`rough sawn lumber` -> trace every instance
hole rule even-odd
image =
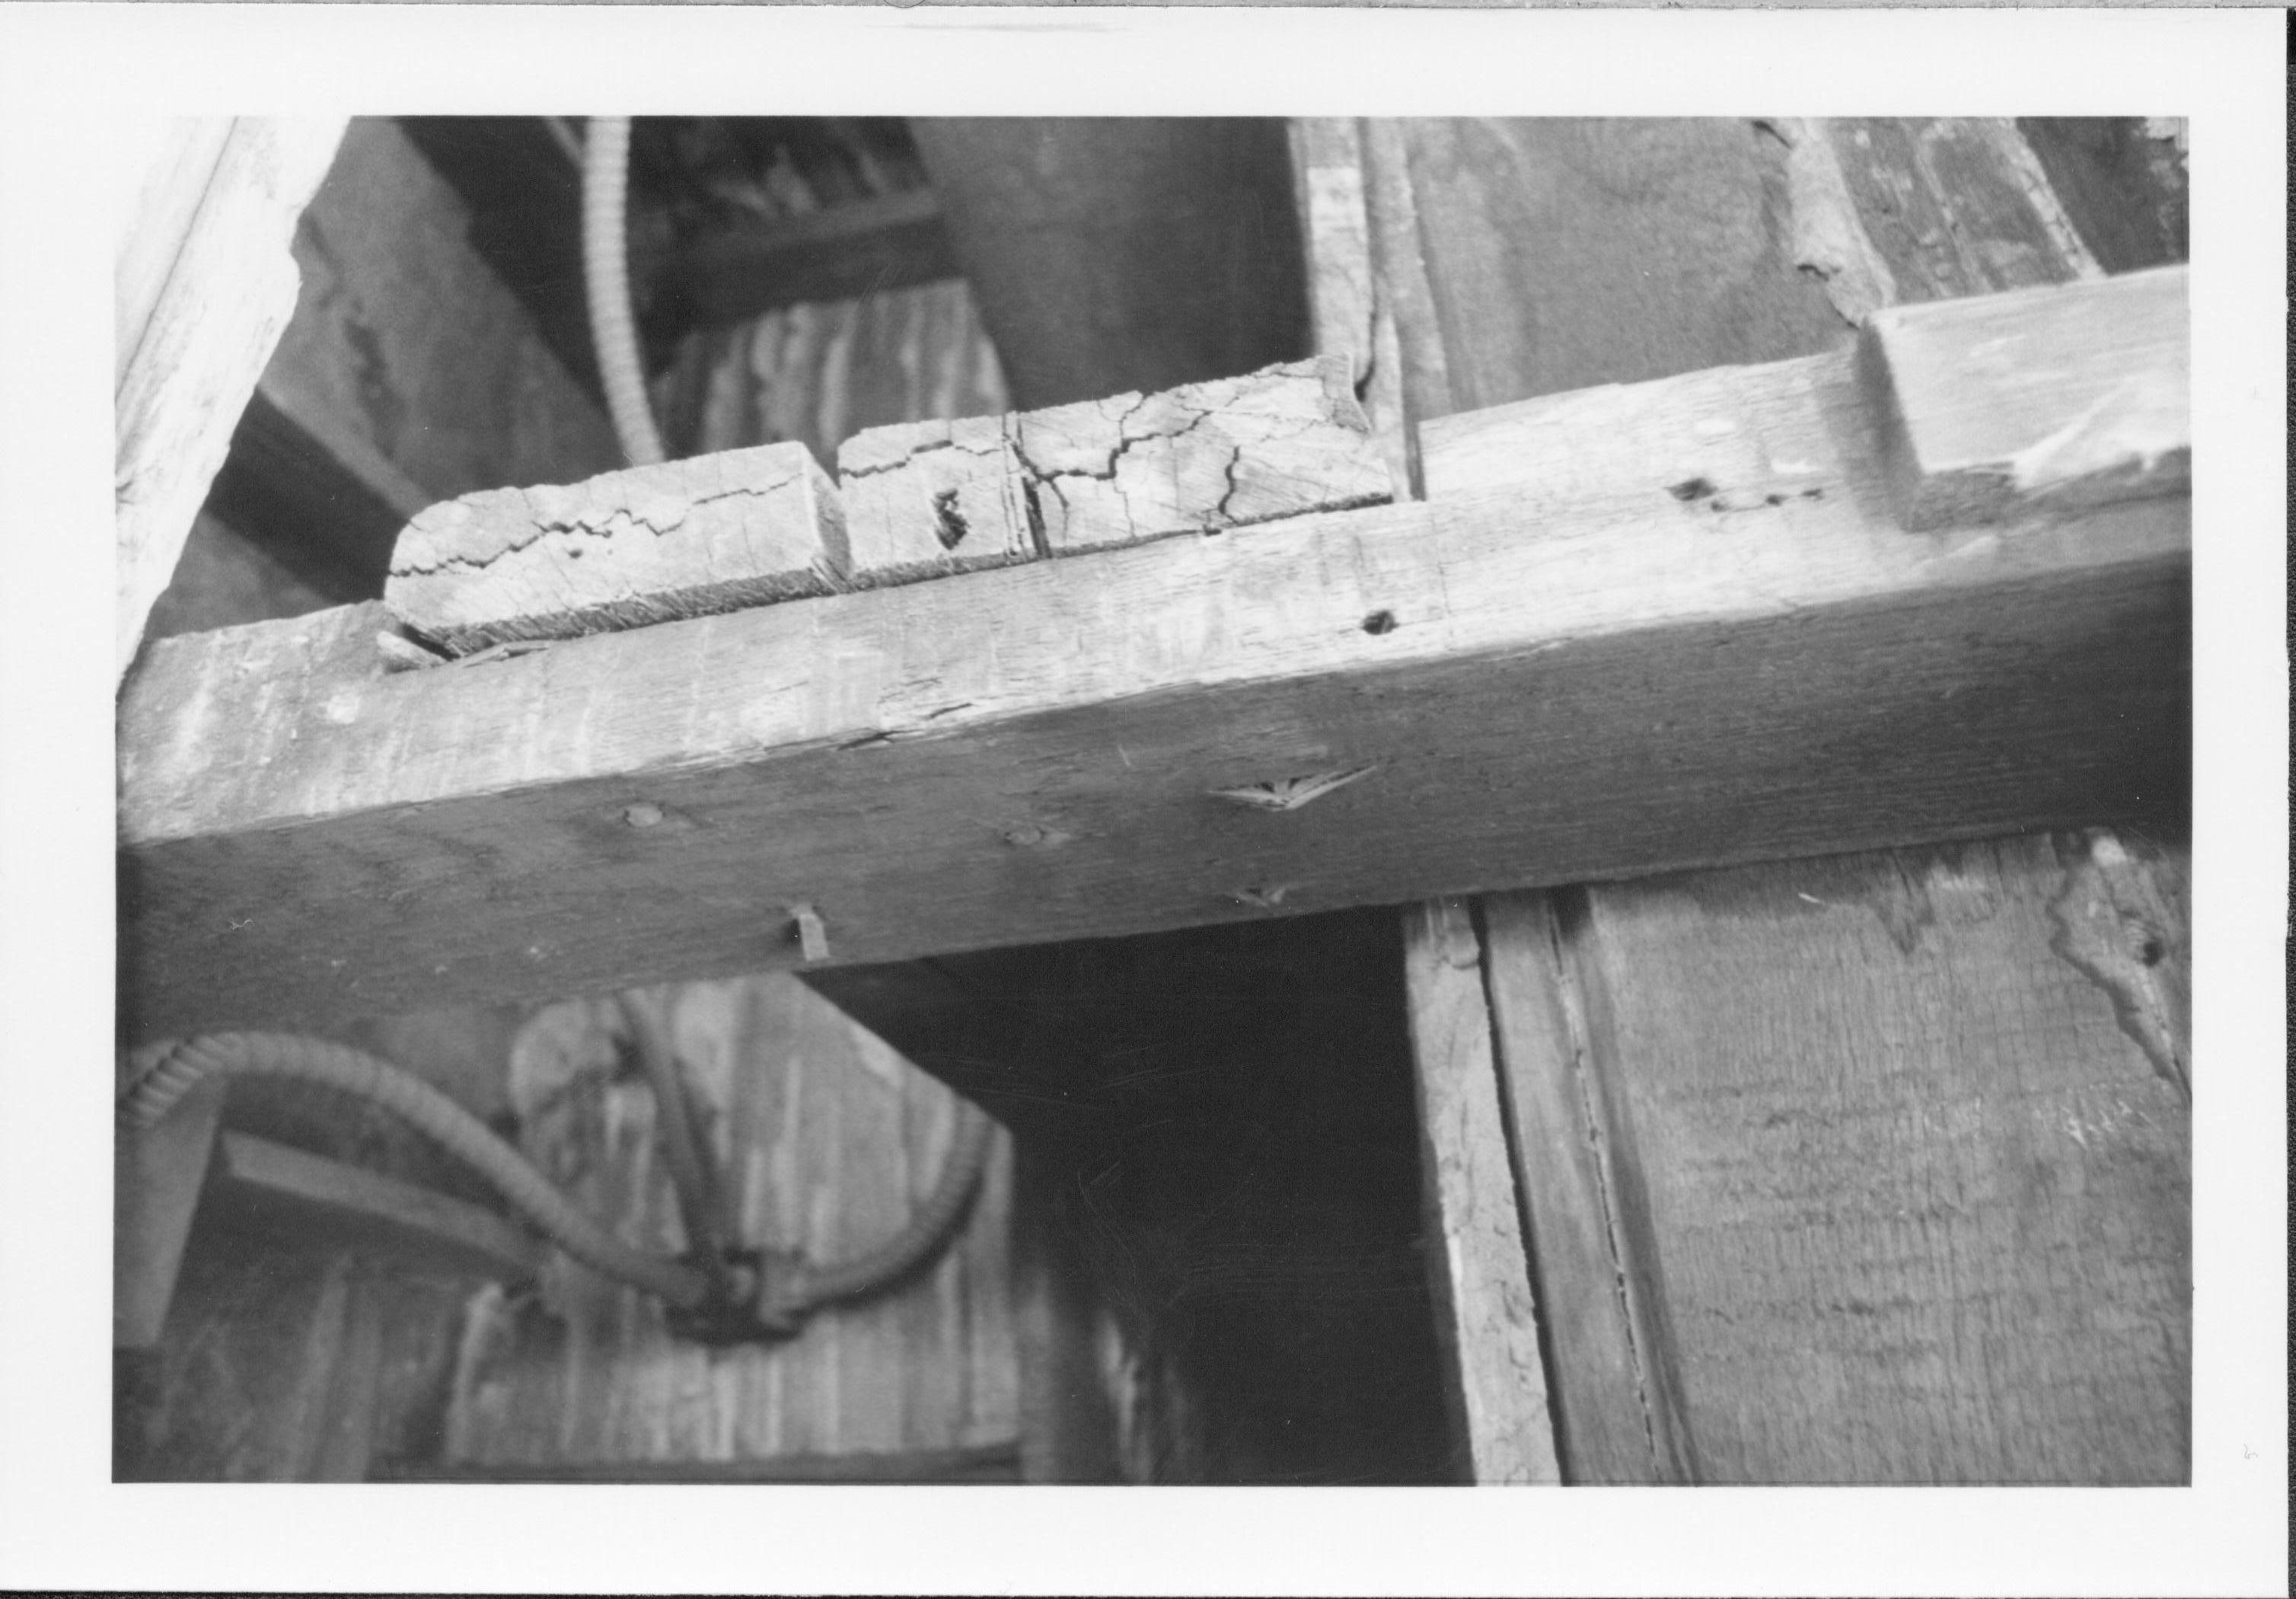
[[[858,578],[864,581],[898,581],[1193,533],[1208,533],[1312,512],[1385,503],[1392,487],[1371,442],[1343,358],[1284,365],[1152,395],[1132,393],[1000,418],[922,422],[868,430],[846,441],[838,453]]]
[[[458,656],[513,640],[573,636],[722,611],[840,586],[849,564],[840,504],[832,487],[804,445],[780,444],[609,473],[574,486],[485,490],[431,507],[410,522],[395,548],[384,600],[398,620]]]
[[[1140,931],[1533,884],[2138,815],[2177,786],[2189,697],[2189,503],[2162,498],[2003,527],[1911,534],[1890,521],[1849,352],[1647,385],[1624,412],[1614,395],[1543,412],[1544,437],[1579,435],[1618,463],[1603,480],[1291,519],[1237,537],[1194,537],[580,638],[478,668],[380,675],[372,607],[165,642],[121,710],[122,948],[131,1032],[292,1021],[799,964],[799,906],[837,964]],[[1679,493],[1677,446],[1721,426],[1749,431],[1808,489],[1721,506]]]

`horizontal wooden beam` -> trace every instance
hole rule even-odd
[[[205,1201],[218,1219],[283,1227],[351,1245],[391,1247],[422,1265],[513,1282],[529,1281],[540,1272],[548,1252],[542,1242],[488,1210],[430,1189],[250,1135],[226,1131],[221,1136]]]
[[[668,286],[698,323],[734,322],[790,304],[848,299],[960,275],[934,191],[920,188],[843,203],[803,215],[723,229],[695,241],[669,275]]]
[[[2159,498],[1980,528],[1910,533],[1890,519],[1872,419],[1846,353],[1544,400],[1529,462],[1578,462],[1527,483],[1488,455],[1485,484],[1423,504],[1370,508],[561,642],[512,660],[384,676],[373,642],[384,613],[369,607],[161,642],[121,711],[122,990],[132,1035],[278,1024],[784,965],[846,964],[2107,819],[2175,805],[2185,783],[2189,691],[2189,501]]]

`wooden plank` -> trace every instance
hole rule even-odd
[[[1477,1484],[1551,1483],[1560,1480],[1539,1348],[1538,1317],[1514,1197],[1482,983],[1480,940],[1464,901],[1439,899],[1406,913],[1406,975],[1416,1071],[1423,1173],[1440,1247],[1430,1254],[1439,1337],[1447,1361],[1447,1393],[1472,1481]]]
[[[1882,310],[1869,319],[1860,344],[1865,373],[1884,427],[1883,454],[1893,505],[1906,527],[1927,528],[1999,521],[2015,513],[2190,490],[2191,443],[2187,269],[2176,266],[2095,283]]]
[[[146,614],[169,578],[201,501],[226,454],[233,428],[295,306],[299,274],[287,249],[289,234],[332,159],[344,127],[341,119],[240,119],[234,123],[116,393],[116,498],[119,572],[115,634],[117,672],[123,677],[141,640]]]
[[[139,1031],[368,1013],[799,961],[795,906],[813,906],[835,963],[1401,900],[1516,880],[1549,882],[2141,813],[2177,793],[2187,629],[2188,507],[2158,499],[2023,530],[1910,536],[1873,511],[1880,488],[1847,356],[1746,371],[1740,418],[1777,458],[1821,464],[1808,494],[1727,514],[1676,495],[1662,447],[1686,429],[1670,385],[1648,390],[1652,465],[1581,499],[1530,489],[1290,520],[1237,538],[1187,539],[578,639],[478,668],[379,675],[370,609],[164,642],[122,715],[126,992]]]
[[[191,1228],[217,1140],[224,1084],[218,1081],[196,1086],[171,1114],[152,1128],[119,1135],[115,1140],[113,1334],[115,1349],[145,1349],[158,1343],[174,1294]]]
[[[722,1461],[502,1462],[390,1464],[374,1474],[373,1480],[450,1482],[887,1484],[914,1486],[1019,1482],[1019,1446],[1007,1442],[942,1449],[846,1452]]]
[[[2164,992],[2142,983],[2183,967],[2182,857],[2105,834],[2086,840],[2031,837],[1605,887],[1562,932],[1565,970],[1587,1029],[1586,1068],[1604,1080],[1643,1204],[1625,1216],[1664,1304],[1652,1359],[1676,1373],[1693,1471],[1699,1481],[2182,1481],[2187,1458],[2189,1163],[2186,1096]]]
[[[2184,1188],[2172,1160],[2120,1187],[2031,1175],[2014,1116],[1898,1145],[1883,1131],[1909,1112],[1940,1123],[1970,1062],[2058,1060],[2065,971],[2091,971],[2138,1048],[2173,1063],[2177,956],[2152,907],[2177,895],[2127,877],[2074,898],[2048,852],[2003,847],[1988,892],[1964,898],[1969,918],[1931,912],[1895,857],[1873,856],[1684,876],[1658,890],[1600,884],[1558,898],[1569,910],[1525,980],[1510,984],[1495,942],[1491,988],[1554,1037],[1573,1039],[1610,1149],[1639,1155],[1611,1175],[1615,1245],[1650,1314],[1629,1323],[1652,1425],[1672,1417],[1681,1472],[1693,1479],[1748,1480],[2174,1480],[2185,1469],[2188,1314],[2173,1290],[2186,1246]],[[1759,252],[1821,275],[1841,316],[1858,322],[1884,302],[2070,280],[2079,262],[2039,250],[2056,236],[2013,169],[1985,185],[1937,193],[1945,175],[1917,139],[1837,144],[1831,136],[1791,142],[1787,217],[1759,172],[1687,201],[1674,217],[1679,237],[1657,257],[1600,250],[1543,281],[1541,300],[1564,319],[1615,303],[1625,283],[1650,298],[1654,316],[1593,356],[1627,376],[1658,350],[1744,361],[1792,354],[1792,325],[1718,314],[1709,299],[1707,206],[1733,206],[1776,232]],[[1558,1338],[1551,1343],[1565,1472],[1576,1473],[1585,1437],[1569,1415],[1618,1392],[1616,1338],[1599,1359]],[[1726,431],[1701,439],[1685,429],[1668,455],[1710,480],[1704,499],[1726,523],[1734,472],[1761,479],[1781,462]],[[1858,882],[1903,961],[1806,925],[1833,902],[1814,868]],[[1954,1194],[1910,1249],[1929,1275],[1907,1283],[1897,1234],[1866,1226],[1868,1195]],[[2101,1349],[2084,1341],[2135,1322],[2152,1360],[2107,1398],[2064,1374],[2131,1358],[2134,1342]],[[1470,225],[1429,235],[1430,270],[1459,277],[1497,270]],[[1904,186],[1948,231],[1911,250],[1890,220]],[[1565,1232],[1555,1193],[1524,1179],[1532,1242]],[[1981,904],[1999,922],[2058,927],[2045,942],[1991,937],[1964,926]],[[2104,1092],[2120,1068],[2062,1058],[2067,1092]],[[2174,791],[2184,787],[2184,736],[2167,728],[2153,758]],[[1484,451],[1478,482],[1557,462]],[[1777,1141],[1792,1129],[1808,1137],[1762,1163],[1737,1164],[1753,1136]],[[2037,1336],[1994,1344],[1982,1331],[2030,1310]],[[1841,1289],[1841,1276],[1891,1277],[1906,1284],[1893,1299]],[[1625,1016],[1669,1016],[1671,1037],[1625,1038]],[[2069,1227],[2099,1253],[2074,1267],[2053,1252]],[[1726,1262],[1697,1226],[1744,1224]],[[1742,1064],[1748,1076],[1702,1095],[1718,1060]],[[1999,141],[1955,139],[1956,151],[2009,161]],[[2033,1299],[2004,1311],[1999,1287],[2026,1275]],[[1528,345],[1508,381],[1538,382],[1538,348]],[[1660,175],[1619,172],[1624,193],[1647,194]],[[1560,1049],[1519,1052],[1515,1069],[1561,1062]],[[1754,1075],[1774,1097],[1748,1121]],[[1647,1104],[1664,1097],[1669,1127],[1654,1134]],[[1423,324],[1401,330],[1406,344],[1441,338]],[[1857,184],[1842,168],[1856,152],[1871,163]],[[2028,1177],[2063,1206],[2046,1216]],[[1864,302],[1845,283],[1863,260]],[[1453,470],[1433,447],[1431,477]],[[1759,1366],[1769,1387],[1736,1382]],[[1822,150],[1831,176],[1802,159]]]
[[[2188,130],[2185,118],[2019,118],[2016,125],[2087,248],[2105,272],[2121,273],[2185,261],[2189,256]]]
[[[927,188],[890,193],[771,221],[757,221],[708,233],[687,244],[667,283],[698,322],[735,322],[795,303],[847,299],[955,277],[960,274],[934,191]]]
[[[1514,1177],[1521,1194],[1543,1327],[1561,1380],[1554,1393],[1554,1425],[1570,1481],[1579,1483],[1681,1482],[1688,1479],[1676,1387],[1657,1330],[1661,1308],[1645,1233],[1628,1225],[1627,1184],[1636,1179],[1629,1136],[1612,1100],[1618,1089],[1588,1036],[1588,1020],[1568,958],[1554,895],[1490,896],[1480,902],[1490,1025],[1513,1135]]]
[[[256,1222],[325,1234],[343,1242],[387,1244],[456,1270],[523,1281],[535,1276],[544,1260],[545,1248],[503,1218],[477,1205],[370,1171],[240,1132],[224,1133],[210,1180],[220,1211]]]
[[[118,175],[122,211],[114,267],[115,385],[124,378],[208,189],[232,127],[232,118],[158,118],[144,125],[124,124],[117,129],[124,147]]]
[[[783,444],[625,470],[570,486],[487,490],[431,507],[409,522],[394,550],[385,603],[401,622],[458,656],[514,640],[561,638],[723,611],[840,587],[849,565],[840,501],[826,476],[803,445]]]
[[[1015,449],[1013,419],[1002,415],[922,421],[868,429],[848,438],[838,450],[838,470],[856,579],[864,582],[904,582],[1029,561],[1040,554],[1025,492],[1033,488]]]

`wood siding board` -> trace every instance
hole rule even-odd
[[[1481,946],[1465,900],[1438,900],[1406,913],[1405,956],[1423,1143],[1423,1168],[1434,1234],[1430,1260],[1439,1334],[1448,1365],[1447,1390],[1470,1480],[1480,1485],[1559,1481],[1538,1316],[1512,1180],[1481,968]]]

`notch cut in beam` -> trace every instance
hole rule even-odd
[[[1604,465],[1562,480],[1500,482],[1430,502],[1302,517],[1230,537],[1199,537],[587,637],[472,668],[380,675],[373,607],[162,642],[121,710],[124,992],[132,1037],[292,1023],[779,966],[865,962],[2153,814],[2176,803],[2185,778],[2190,652],[2188,501],[2160,498],[1989,527],[1912,534],[1894,523],[1854,359],[1848,352],[1541,402],[1540,447]],[[1677,472],[1720,439],[1746,470],[1688,496]]]

